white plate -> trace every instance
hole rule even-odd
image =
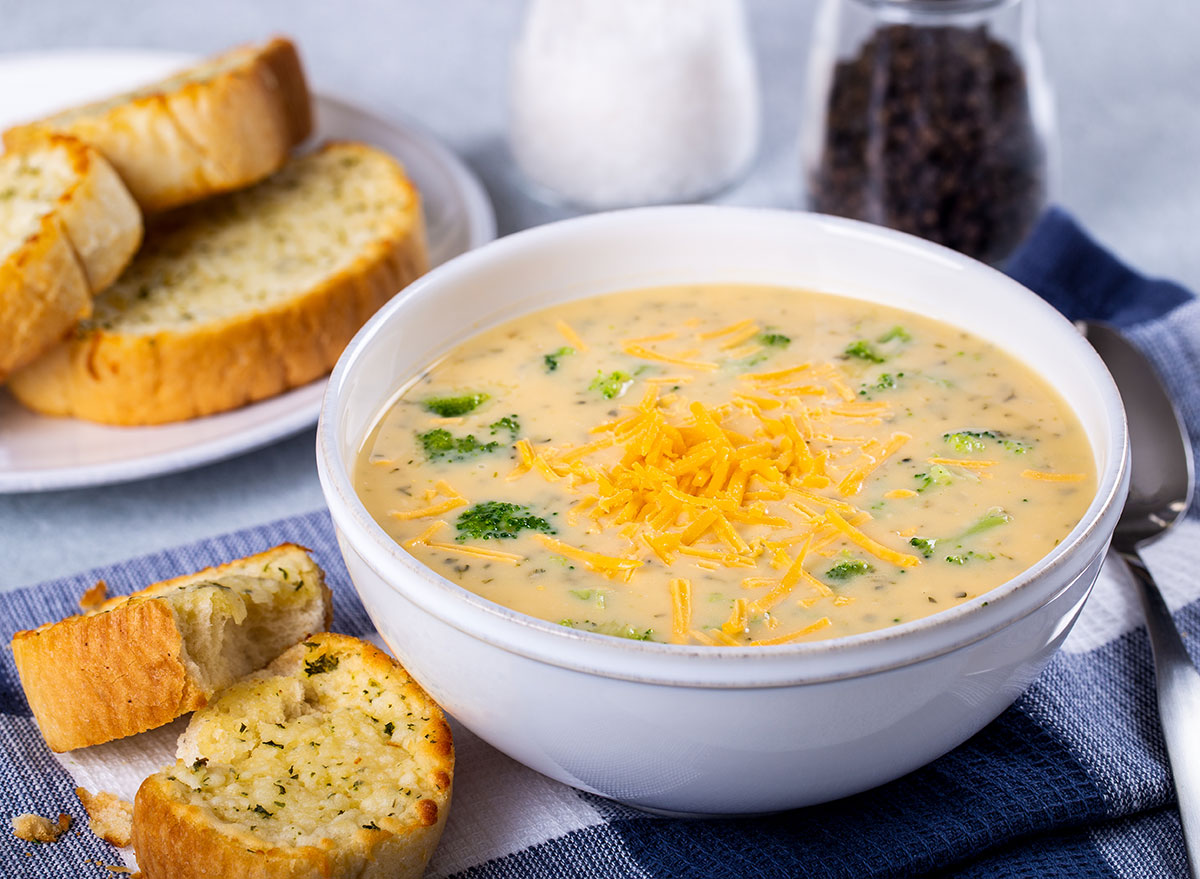
[[[271,399],[220,415],[156,427],[110,427],[77,420],[43,417],[24,410],[0,387],[0,494],[108,484],[188,469],[261,447],[315,424],[326,382],[325,378]],[[318,95],[316,99],[317,130],[313,141],[335,138],[360,140],[384,149],[399,157],[422,194],[432,264],[438,264],[495,237],[495,220],[489,199],[476,177],[458,158],[411,122],[392,123],[338,100]],[[20,54],[0,57],[0,128],[43,115],[69,105],[118,92],[165,75],[193,60],[190,55],[136,50],[87,50]]]

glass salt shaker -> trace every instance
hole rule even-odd
[[[741,0],[529,0],[522,32],[513,50],[510,80],[509,141],[515,159],[525,174],[543,192],[589,209],[696,200],[713,194],[740,178],[757,150],[760,116],[757,77]]]
[[[1053,103],[1036,36],[1035,0],[822,0],[815,27],[801,148],[809,209],[859,219],[916,234],[992,264],[1001,263],[1027,235],[1046,203],[1055,148]]]

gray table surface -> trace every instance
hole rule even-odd
[[[494,203],[501,235],[570,214],[527,195],[505,147],[506,60],[524,8],[521,0],[355,0],[333,3],[310,0],[210,0],[182,2],[0,0],[0,52],[87,47],[154,48],[206,53],[272,33],[287,33],[300,44],[314,88],[350,99],[383,116],[400,115],[418,120],[460,154],[481,178]],[[1110,0],[1044,0],[1040,9],[1044,50],[1058,97],[1062,164],[1057,200],[1074,212],[1093,233],[1141,269],[1200,289],[1200,172],[1200,14],[1193,0],[1158,0],[1153,5]],[[212,535],[324,507],[314,465],[313,429],[268,448],[185,473],[101,488],[0,497],[0,589],[17,587]],[[747,0],[758,58],[765,111],[761,151],[751,174],[720,202],[795,208],[800,194],[795,147],[814,0]]]

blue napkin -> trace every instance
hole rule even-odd
[[[1148,278],[1137,273],[1089,237],[1066,212],[1054,208],[1045,215],[1022,249],[1012,257],[1005,271],[1016,280],[1038,293],[1071,320],[1096,319],[1118,325],[1151,359],[1178,404],[1191,438],[1196,461],[1200,461],[1200,316],[1200,303],[1188,290],[1171,281]],[[1200,516],[1200,483],[1189,512],[1192,517]]]
[[[1070,642],[1020,700],[977,736],[931,765],[875,790],[833,803],[771,816],[734,820],[683,821],[650,816],[556,784],[516,765],[460,729],[455,804],[443,843],[429,875],[505,879],[532,877],[699,877],[719,879],[911,877],[1185,877],[1181,835],[1153,698],[1153,672],[1144,629],[1111,624],[1119,609],[1115,594],[1088,602],[1090,634]],[[340,558],[327,514],[319,511],[0,596],[0,782],[1,819],[27,811],[53,816],[62,810],[85,822],[70,779],[41,741],[20,688],[8,643],[14,631],[74,613],[78,596],[98,578],[118,593],[289,540],[311,547],[334,588],[337,629],[362,636],[372,631]],[[1012,274],[1072,317],[1096,316],[1127,325],[1136,341],[1153,354],[1184,407],[1195,435],[1200,435],[1200,391],[1193,378],[1200,363],[1200,306],[1179,286],[1141,278],[1088,238],[1066,214],[1050,212],[1009,268]],[[118,853],[86,832],[68,834],[57,844],[33,846],[0,831],[0,867],[6,877],[106,876],[99,864],[118,864]],[[1200,523],[1190,521],[1150,559],[1175,581],[1191,583],[1200,560]],[[507,820],[480,827],[481,778],[507,778],[498,810]],[[1185,632],[1200,633],[1200,584],[1195,584],[1176,617]]]

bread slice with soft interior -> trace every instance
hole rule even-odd
[[[0,156],[0,382],[13,369],[24,365],[61,340],[77,321],[91,314],[94,294],[113,282],[132,257],[142,239],[142,215],[118,175],[97,151],[68,136],[36,137]]]
[[[11,647],[25,694],[45,740],[52,750],[60,752],[97,744],[155,728],[203,705],[218,691],[253,670],[260,669],[302,639],[329,626],[332,614],[331,596],[322,571],[303,547],[287,543],[271,550],[184,576],[156,583],[130,595],[114,597],[92,611],[31,630],[16,632]]]
[[[419,879],[442,833],[449,809],[454,758],[451,733],[440,710],[398,664],[372,645],[343,635],[325,633],[292,648],[265,669],[233,685],[193,717],[179,741],[176,764],[147,778],[136,793],[132,841],[145,879],[199,879],[212,876],[285,877],[297,879]]]
[[[276,38],[264,43],[237,47],[152,84],[103,100],[79,106],[5,131],[4,144],[9,150],[46,132],[68,133],[96,147],[115,167],[145,212],[161,211],[252,184],[283,166],[291,148],[306,138],[312,129],[311,101],[298,53],[289,39]]]
[[[375,311],[428,266],[419,196],[394,157],[364,144],[339,142],[292,161],[275,175],[253,187],[174,212],[150,228],[143,249],[119,280],[96,300],[94,316],[77,327],[71,338],[9,380],[17,400],[40,412],[118,424],[151,424],[187,419],[235,408],[314,380],[329,371],[353,335]]]

